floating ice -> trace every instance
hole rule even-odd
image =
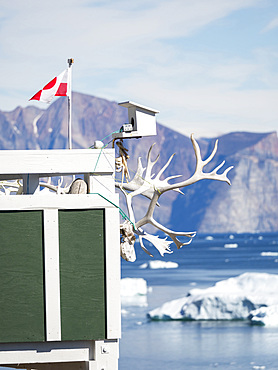
[[[249,319],[250,319],[252,324],[255,324],[269,326],[278,326],[278,305],[271,305],[273,306],[265,307],[261,307],[257,309],[250,312]]]
[[[147,282],[142,278],[124,278],[122,279],[121,280],[121,302],[123,306],[138,306],[142,307],[147,306],[147,291],[148,293]]]
[[[186,297],[181,298],[165,303],[160,307],[153,310],[148,313],[148,317],[153,320],[232,320],[247,319],[251,311],[255,310],[263,306],[270,306],[278,303],[278,297],[277,293],[278,287],[278,275],[263,273],[244,273],[244,274],[218,282],[213,286],[206,289],[191,289]]]
[[[225,244],[224,247],[225,248],[237,248],[238,246],[238,244],[236,243],[227,243],[229,244]]]
[[[262,251],[261,256],[278,256],[278,252],[263,252]]]
[[[139,295],[146,295],[147,293],[147,281],[142,278],[124,278],[122,279],[121,280],[121,297],[127,297]]]
[[[177,268],[179,267],[178,263],[169,261],[153,260],[155,261],[150,261],[143,264],[139,266],[139,268],[144,269],[148,268],[153,269],[166,269]]]

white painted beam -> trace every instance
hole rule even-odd
[[[48,342],[26,343],[8,343],[6,344],[0,343],[0,366],[6,365],[19,364],[53,363],[68,362],[87,362],[91,360],[94,347],[94,341],[71,341],[69,342]]]
[[[1,196],[1,210],[26,210],[47,209],[51,209],[55,208],[60,209],[84,209],[107,208],[114,208],[119,209],[115,207],[115,204],[118,204],[118,194],[111,194],[103,198],[102,196],[95,194],[53,194],[51,195],[19,195]]]
[[[44,244],[45,288],[45,301],[46,323],[46,341],[61,341],[61,313],[60,306],[60,279],[59,256],[59,241],[58,218],[58,209],[45,209],[43,213],[44,231]]]
[[[105,230],[106,252],[106,288],[107,322],[107,339],[121,338],[121,312],[120,289],[120,241],[119,218],[119,213],[117,209],[113,208],[105,208]]]
[[[62,174],[72,174],[95,173],[114,173],[115,163],[115,149],[78,149],[68,150],[62,149],[64,150],[6,150],[0,151],[0,172],[1,176],[19,174],[19,175],[28,174],[38,174],[42,177],[52,176]]]

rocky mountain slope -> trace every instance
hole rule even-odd
[[[214,160],[204,169],[209,171],[224,160],[226,161],[224,168],[234,164],[234,169],[228,174],[232,182],[232,187],[222,182],[204,180],[183,189],[184,196],[172,191],[164,194],[160,199],[161,206],[155,211],[155,218],[161,223],[176,230],[196,231],[205,233],[222,232],[261,232],[278,231],[278,144],[277,133],[256,134],[245,132],[235,132],[220,137],[218,150]],[[67,100],[61,97],[44,110],[31,106],[24,108],[19,107],[11,112],[0,112],[0,149],[53,149],[67,147]],[[97,140],[103,140],[106,145],[111,139],[111,133],[119,129],[127,120],[127,110],[114,102],[78,93],[73,93],[73,107],[72,128],[73,148],[88,148]],[[138,155],[142,157],[143,165],[146,165],[146,157],[149,147],[156,142],[152,152],[153,160],[159,152],[161,157],[153,169],[156,173],[165,164],[172,153],[177,153],[165,173],[165,176],[181,174],[184,180],[191,176],[195,168],[195,155],[189,138],[158,123],[158,136],[125,141],[130,151],[129,167],[132,179],[136,171]],[[212,150],[215,139],[198,139],[203,159],[207,157]],[[138,196],[135,203],[137,217],[143,216],[149,201]]]

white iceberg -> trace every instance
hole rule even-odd
[[[263,306],[270,306],[278,303],[278,297],[277,293],[278,287],[278,275],[263,273],[244,273],[244,274],[218,282],[213,286],[206,289],[191,289],[186,297],[181,298],[165,303],[160,307],[153,310],[148,313],[148,317],[153,320],[238,320],[247,319],[251,311],[255,310]]]
[[[148,268],[151,269],[168,269],[177,268],[179,267],[178,263],[169,261],[153,260],[155,261],[150,261],[143,264],[139,266],[139,268],[144,269]]]
[[[249,318],[252,324],[262,325],[269,326],[278,326],[278,305],[271,305],[273,306],[265,307],[261,307],[257,309],[250,312]]]
[[[147,291],[148,293],[147,282],[142,278],[124,278],[122,279],[121,280],[121,300],[122,306],[136,306],[143,307],[147,306]]]
[[[145,279],[141,278],[124,278],[122,279],[121,280],[121,297],[129,297],[139,295],[146,295],[148,290],[147,287],[147,283]]]

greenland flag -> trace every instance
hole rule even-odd
[[[68,68],[60,74],[43,87],[43,89],[39,91],[30,99],[28,100],[37,100],[43,102],[50,103],[54,96],[68,96],[69,94]]]

